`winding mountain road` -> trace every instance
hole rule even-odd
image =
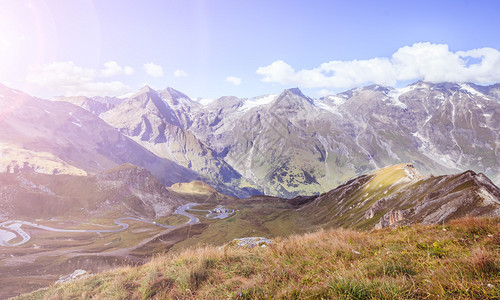
[[[199,204],[197,203],[189,203],[179,207],[175,210],[174,214],[177,214],[185,216],[189,218],[190,220],[185,224],[194,224],[199,223],[199,219],[196,217],[184,211],[192,209],[190,208]]]
[[[21,225],[29,226],[49,231],[57,232],[80,233],[106,233],[123,231],[129,227],[129,224],[122,222],[128,220],[136,221],[166,228],[174,228],[189,224],[194,224],[199,223],[199,219],[185,211],[188,210],[192,207],[198,205],[198,203],[188,203],[177,208],[174,212],[174,214],[182,215],[187,217],[190,219],[186,223],[179,225],[168,225],[133,217],[122,217],[114,220],[114,223],[120,228],[112,229],[95,229],[91,230],[77,229],[59,229],[26,221],[16,220],[11,220],[0,223],[0,228],[4,228],[8,230],[7,232],[14,232],[22,238],[22,240],[16,243],[8,243],[8,241],[12,239],[11,235],[7,240],[3,239],[0,239],[0,246],[18,246],[28,242],[32,237],[21,228]]]

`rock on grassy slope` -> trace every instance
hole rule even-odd
[[[257,247],[251,249],[226,247],[221,248],[207,247],[159,257],[140,267],[127,267],[89,277],[66,284],[57,285],[15,298],[18,299],[48,298],[53,299],[167,299],[175,298],[193,299],[222,298],[226,299],[287,298],[408,299],[498,299],[500,295],[500,218],[466,218],[453,221],[445,225],[417,225],[383,229],[370,232],[359,232],[342,229],[330,230],[282,238],[265,248]]]

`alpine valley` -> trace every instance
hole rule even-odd
[[[461,253],[467,252],[473,243],[483,243],[481,247],[498,251],[498,228],[500,213],[500,97],[500,85],[482,86],[469,83],[432,83],[420,81],[399,89],[371,85],[316,99],[306,96],[297,88],[288,89],[279,94],[244,99],[228,96],[201,103],[174,89],[155,90],[147,86],[128,97],[57,97],[51,100],[36,98],[0,84],[0,298],[6,298],[72,279],[83,274],[99,273],[123,265],[134,266],[146,264],[156,254],[181,255],[175,267],[200,258],[184,249],[206,245],[217,246],[223,258],[204,262],[202,269],[218,270],[212,274],[190,270],[185,283],[180,276],[167,282],[156,272],[147,289],[125,283],[112,294],[103,291],[113,286],[105,276],[98,285],[85,280],[102,297],[149,298],[159,292],[177,291],[164,297],[230,297],[226,294],[196,294],[197,289],[208,288],[209,277],[239,265],[238,280],[254,276],[242,256],[261,261],[261,252],[230,252],[233,239],[260,236],[278,240],[278,246],[269,246],[273,258],[285,256],[287,242],[303,249],[318,242],[321,235],[334,235],[343,245],[338,255],[354,267],[357,254],[364,258],[391,254],[397,247],[382,250],[370,234],[384,236],[396,235],[411,226],[412,236],[403,236],[415,252],[425,249],[423,259],[431,259],[431,250],[437,253],[435,259],[446,257],[439,244],[411,240],[426,230],[444,235],[461,230],[467,221],[489,223],[459,244]],[[54,287],[25,297],[58,297]],[[350,243],[363,240],[371,253],[355,250]],[[231,266],[218,269],[225,259],[232,260]],[[306,234],[301,238],[282,239],[293,234]],[[394,280],[413,276],[409,271]],[[315,280],[303,278],[305,287]],[[465,217],[489,217],[471,221]],[[461,218],[449,228],[443,225]],[[385,264],[381,274],[387,277]],[[320,260],[323,254],[313,255]]]

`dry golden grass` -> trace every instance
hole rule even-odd
[[[187,250],[179,254],[169,254],[152,259],[148,264],[134,268],[128,267],[25,295],[18,299],[74,299],[245,299],[268,298],[305,299],[338,298],[343,299],[500,299],[500,247],[495,238],[500,230],[500,219],[486,219],[468,218],[455,221],[445,226],[414,226],[368,232],[359,232],[345,229],[325,230],[278,239],[273,245],[263,248],[245,249],[230,247],[205,247]]]

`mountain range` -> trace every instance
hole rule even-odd
[[[351,90],[335,95],[314,99],[303,94],[298,88],[288,89],[277,95],[268,95],[252,98],[222,97],[204,105],[171,88],[156,91],[147,86],[127,99],[57,97],[57,101],[65,101],[80,105],[99,117],[122,134],[161,158],[170,160],[183,167],[197,173],[199,179],[210,184],[222,192],[239,197],[262,193],[291,198],[298,195],[323,193],[356,176],[390,165],[411,162],[425,174],[439,175],[471,170],[485,174],[496,183],[500,183],[500,85],[480,86],[469,83],[430,83],[420,81],[399,89],[373,85]]]

